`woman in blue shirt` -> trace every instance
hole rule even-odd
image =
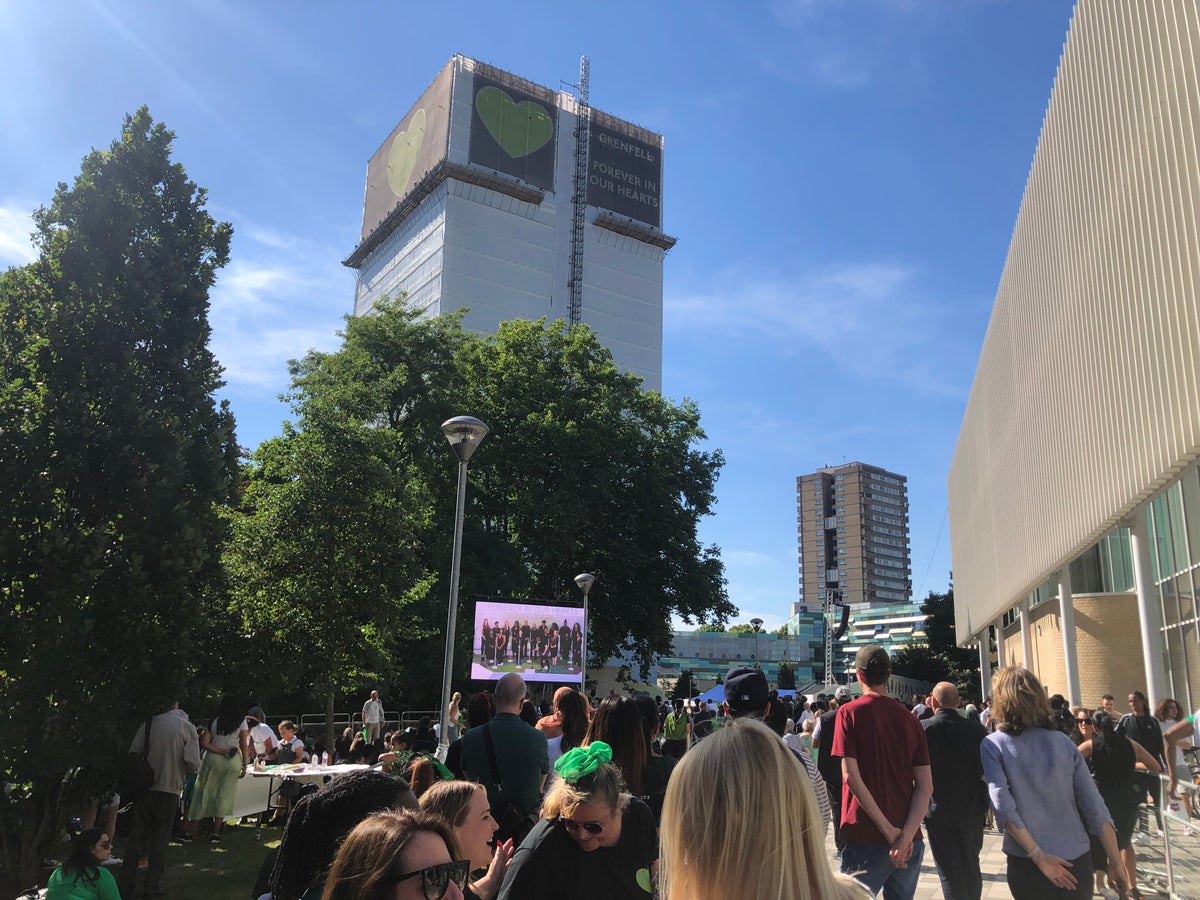
[[[998,727],[981,745],[981,758],[998,826],[1005,831],[1003,849],[1007,856],[1007,881],[1014,900],[1040,900],[1054,898],[1089,898],[1092,892],[1089,833],[1099,836],[1107,857],[1109,882],[1124,895],[1129,886],[1111,819],[1081,755],[1069,737],[1054,728],[1047,696],[1039,680],[1024,667],[1005,667],[994,677],[991,721]]]

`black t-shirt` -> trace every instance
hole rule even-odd
[[[671,774],[677,762],[675,758],[663,756],[650,756],[642,772],[642,789],[644,793],[641,798],[650,807],[656,826],[661,820],[661,815],[667,787]]]
[[[658,858],[657,840],[653,816],[645,803],[634,797],[623,815],[620,839],[616,845],[585,852],[560,823],[544,819],[539,821],[514,854],[497,900],[645,900],[652,896],[651,864]]]
[[[1164,742],[1161,729],[1157,721],[1152,715],[1138,716],[1127,714],[1120,720],[1120,726],[1127,737],[1137,742],[1153,757],[1161,763],[1164,759]]]

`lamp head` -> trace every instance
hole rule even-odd
[[[448,420],[442,424],[441,428],[458,460],[464,464],[468,461],[484,438],[490,432],[488,426],[477,418],[466,416],[458,416]]]
[[[586,599],[592,586],[596,579],[594,575],[589,573],[581,573],[574,578],[574,581],[580,589]]]
[[[758,633],[764,623],[762,619],[757,617],[751,619],[750,622],[756,633]]]

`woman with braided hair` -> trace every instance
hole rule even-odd
[[[554,763],[558,777],[542,802],[541,819],[514,853],[499,894],[499,900],[618,900],[651,898],[657,865],[657,839],[653,816],[646,804],[628,794],[620,771],[612,762],[612,749],[599,740],[586,747],[572,749]]]

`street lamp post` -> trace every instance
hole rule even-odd
[[[478,419],[468,416],[458,416],[445,421],[441,427],[459,463],[456,510],[451,565],[450,592],[444,657],[440,717],[439,755],[443,760],[449,743],[449,721],[448,710],[450,699],[459,586],[459,579],[467,478],[467,467],[468,461],[489,431],[488,426]]]
[[[594,575],[589,573],[581,573],[573,579],[583,594],[583,636],[581,656],[581,690],[586,696],[586,685],[587,653],[589,632],[588,609],[588,599],[589,593],[596,579]]]
[[[757,667],[762,669],[761,662],[759,638],[759,634],[763,623],[763,619],[755,617],[750,620],[756,636],[756,651],[755,658]]]

